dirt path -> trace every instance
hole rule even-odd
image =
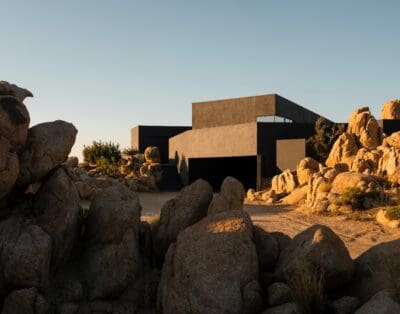
[[[334,216],[330,217],[315,215],[307,215],[302,212],[296,210],[296,208],[291,206],[276,206],[250,205],[246,204],[245,209],[251,216],[254,223],[269,232],[280,231],[292,237],[314,224],[323,224],[329,226],[345,243],[349,250],[352,257],[354,258],[378,243],[389,241],[400,238],[400,231],[385,229],[376,223],[374,219],[374,213],[367,213],[351,218],[344,216]],[[142,219],[149,221],[157,219],[161,208],[165,201],[173,197],[178,193],[168,192],[160,193],[138,193],[142,207]]]

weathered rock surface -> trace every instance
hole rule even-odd
[[[79,197],[78,192],[75,186],[62,167],[60,167],[42,184],[35,198],[33,205],[33,211],[36,217],[36,222],[45,232],[51,236],[52,240],[52,266],[56,268],[63,264],[69,259],[72,249],[80,234],[81,230],[81,224],[79,214]]]
[[[332,148],[326,161],[326,165],[333,168],[338,165],[346,171],[351,168],[351,164],[357,153],[358,147],[355,136],[352,134],[346,133],[342,133],[338,138],[334,144]]]
[[[290,302],[282,305],[270,308],[263,312],[261,313],[264,314],[302,314],[300,307],[295,303],[294,302]]]
[[[100,193],[95,196],[92,202],[86,224],[85,241],[85,249],[82,268],[88,289],[89,299],[103,298],[111,298],[119,295],[136,279],[141,268],[142,259],[139,250],[139,236],[141,208],[137,194],[131,191],[126,187],[122,185],[117,185],[105,189]]]
[[[350,117],[347,132],[356,136],[361,146],[366,148],[373,149],[379,146],[382,142],[383,136],[382,131],[377,122],[375,118],[372,116],[368,107],[366,107],[355,110]]]
[[[334,193],[341,194],[347,189],[355,187],[359,187],[362,191],[366,191],[369,188],[376,190],[379,189],[379,185],[373,176],[368,175],[355,172],[345,172],[337,175],[333,181],[330,192]]]
[[[16,290],[10,293],[7,297],[4,302],[3,309],[1,313],[4,314],[47,314],[49,310],[49,306],[47,302],[40,293],[39,294],[36,288],[29,288],[31,289]]]
[[[362,149],[359,149],[351,165],[351,166],[350,170],[362,173],[371,174],[376,172],[378,168],[379,161],[382,155],[382,151],[377,149],[371,150],[364,148],[360,148]]]
[[[0,200],[6,196],[10,192],[14,185],[17,179],[19,172],[19,163],[17,154],[7,139],[1,136],[0,137]]]
[[[275,306],[280,305],[294,301],[292,296],[290,287],[286,284],[281,282],[275,282],[268,287],[267,292],[267,300],[269,305],[271,306]]]
[[[390,182],[395,183],[400,183],[400,148],[393,147],[383,148],[383,155],[379,161],[378,168],[378,174],[381,176],[385,176]]]
[[[395,289],[400,279],[400,240],[395,240],[393,241],[379,244],[369,249],[354,260],[355,270],[354,276],[350,285],[349,292],[361,298],[362,301],[365,301],[372,297],[375,293],[385,289]]]
[[[259,268],[260,272],[269,271],[273,270],[273,266],[274,267],[280,253],[279,249],[279,245],[275,238],[258,226],[253,226],[253,240],[256,246],[259,264]]]
[[[12,96],[16,98],[21,102],[22,102],[28,97],[33,97],[33,94],[28,90],[27,89],[21,88],[14,84],[10,84],[9,82],[5,81],[0,81],[0,96]]]
[[[145,149],[144,155],[146,163],[151,164],[157,164],[161,163],[160,154],[159,150],[157,147],[153,146],[150,146]]]
[[[288,282],[295,276],[301,276],[302,273],[307,272],[310,274],[318,274],[318,272],[322,272],[328,289],[340,287],[345,284],[351,279],[353,272],[353,263],[343,242],[330,228],[322,225],[315,225],[296,235],[289,246],[281,252],[276,268],[276,273],[278,277],[284,279]]]
[[[154,252],[160,267],[170,244],[175,241],[179,233],[200,220],[207,215],[207,211],[213,196],[213,191],[211,186],[206,181],[199,179],[189,186],[185,187],[175,198],[168,201],[162,207],[159,221],[154,234]]]
[[[258,279],[258,263],[256,249],[252,240],[252,225],[249,215],[243,211],[229,211],[208,216],[199,222],[180,233],[175,244],[170,245],[164,264],[158,295],[158,309],[166,313],[248,313],[245,306],[249,301],[244,299],[250,294],[254,303],[254,293],[247,293],[245,288],[250,283]],[[254,292],[253,283],[249,289]],[[257,300],[261,300],[261,296],[258,296]]]
[[[391,314],[400,313],[400,307],[399,300],[400,302],[399,296],[397,291],[393,290],[384,290],[377,293],[366,303],[357,310],[354,314],[373,314],[377,313],[384,314]]]
[[[381,113],[381,118],[384,119],[392,120],[393,119],[400,119],[400,100],[398,99],[394,100],[392,100],[385,103],[382,108]]]
[[[244,198],[246,193],[244,187],[241,182],[236,179],[232,177],[226,177],[222,183],[220,193],[214,196],[212,200],[208,210],[208,214],[212,214],[214,213],[221,212],[229,210],[242,210],[243,206]]]
[[[31,225],[21,217],[17,216],[12,216],[0,222],[0,264],[2,271],[0,275],[0,293],[4,295],[10,287],[16,288],[31,287],[35,287],[42,289],[47,286],[49,278],[49,270],[51,254],[51,239],[39,226]]]
[[[296,205],[306,200],[308,187],[307,185],[303,185],[305,186],[298,187],[294,190],[288,195],[286,197],[282,198],[282,203],[292,205]]]
[[[298,185],[297,179],[295,175],[291,170],[287,169],[280,174],[273,177],[271,185],[271,189],[275,191],[277,193],[287,193],[285,194],[292,192]]]
[[[329,306],[331,313],[336,314],[353,314],[359,306],[360,305],[360,301],[357,297],[345,296],[332,302]]]
[[[20,173],[17,182],[18,186],[25,186],[40,180],[50,172],[50,171],[58,166],[66,160],[75,141],[77,131],[72,124],[59,120],[57,121],[39,124],[29,129],[29,132],[26,146],[20,155]]]
[[[297,166],[296,170],[297,178],[299,185],[303,185],[307,183],[308,183],[309,178],[315,173],[319,171],[319,164],[317,161],[310,157],[305,157],[307,158],[302,159]]]
[[[27,138],[30,119],[29,113],[25,105],[16,98],[11,96],[0,96],[0,136],[2,136],[9,140],[13,147],[18,151],[22,149],[26,142]]]

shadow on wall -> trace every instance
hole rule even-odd
[[[177,151],[176,150],[174,159],[176,166],[177,164],[178,171],[180,175],[182,183],[185,185],[189,184],[188,183],[188,168],[185,155],[183,153],[180,158],[179,155]]]

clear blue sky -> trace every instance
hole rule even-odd
[[[130,128],[138,124],[168,124],[186,125],[191,123],[191,102],[211,99],[253,95],[275,92],[327,117],[337,121],[345,121],[356,106],[369,105],[375,115],[379,116],[382,103],[388,99],[400,98],[400,1],[357,0],[349,1],[233,1],[172,1],[111,1],[91,0],[39,1],[1,0],[0,78],[18,84],[31,90],[36,96],[27,102],[31,114],[32,124],[57,119],[63,119],[74,123],[80,132],[73,153],[79,155],[83,145],[96,139],[117,141],[123,147],[129,146]]]

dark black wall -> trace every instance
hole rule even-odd
[[[276,140],[283,139],[293,139],[304,138],[306,139],[314,135],[314,124],[294,123],[258,123],[257,131],[258,141],[258,145],[257,149],[258,153],[261,157],[261,168],[258,180],[271,177],[275,175],[279,172],[276,166]],[[291,154],[289,150],[287,154]],[[257,183],[261,185],[261,182]]]
[[[161,157],[161,163],[168,163],[169,159],[169,138],[186,131],[191,129],[191,127],[179,126],[139,126],[139,151],[143,153],[147,146],[155,146],[159,148]]]
[[[229,157],[207,158],[189,158],[189,184],[200,178],[201,178],[209,182],[215,191],[218,191],[225,177],[230,176],[234,177],[242,183],[246,189],[252,188],[256,188],[257,174],[257,156],[246,156],[244,157]]]
[[[381,127],[383,131],[386,135],[390,135],[395,132],[400,131],[400,120],[378,120],[378,123]]]

